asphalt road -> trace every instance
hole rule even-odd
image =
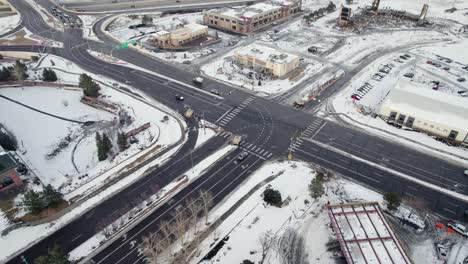
[[[162,9],[167,8],[172,9],[176,8],[179,9],[192,8],[196,7],[199,8],[208,8],[214,4],[217,6],[226,6],[241,5],[250,2],[257,2],[260,0],[254,0],[250,1],[244,0],[210,0],[206,1],[194,0],[119,0],[115,1],[111,0],[91,1],[68,1],[58,0],[57,3],[64,8],[75,11],[90,13],[95,13],[99,12],[106,13],[113,12],[111,13],[140,11],[143,9],[150,9],[152,10],[157,8]]]
[[[215,123],[227,130],[244,136],[242,148],[251,154],[244,164],[251,164],[251,168],[246,169],[226,158],[218,162],[196,182],[174,199],[176,204],[180,203],[197,190],[213,186],[213,192],[218,194],[217,202],[240,184],[245,177],[265,160],[286,156],[291,145],[295,145],[294,156],[303,160],[313,162],[384,192],[398,190],[408,194],[420,195],[433,204],[433,209],[448,218],[462,219],[464,210],[468,209],[468,205],[443,193],[434,191],[412,182],[408,182],[380,167],[370,166],[365,162],[350,158],[316,143],[322,143],[378,164],[429,182],[443,184],[448,188],[467,194],[467,179],[461,178],[464,170],[461,166],[410,148],[406,146],[370,135],[361,130],[329,122],[315,116],[239,90],[229,93],[233,88],[207,79],[201,88],[192,87],[192,80],[195,76],[176,67],[153,59],[132,49],[121,50],[114,54],[118,58],[173,79],[168,80],[162,76],[156,76],[143,71],[110,64],[99,60],[88,54],[87,49],[102,51],[109,54],[115,43],[103,37],[104,43],[82,40],[80,29],[67,29],[64,33],[49,29],[33,9],[22,1],[15,1],[14,5],[24,17],[23,25],[36,34],[64,42],[64,48],[47,48],[46,52],[67,58],[87,70],[134,86],[171,108],[181,110],[188,105],[210,122]],[[193,146],[193,136],[189,136],[189,140],[173,159],[164,166],[152,172],[144,180],[125,189],[84,216],[74,221],[23,253],[29,260],[44,253],[56,242],[68,252],[98,231],[90,227],[109,216],[115,218],[124,213],[137,201],[141,201],[141,194],[154,193],[150,186],[163,186],[189,168],[187,153]],[[117,242],[97,255],[94,259],[100,263],[137,263],[142,260],[129,247],[129,241],[141,241],[141,236],[157,229],[158,220],[169,217],[173,206],[167,206],[143,220],[148,224],[131,229],[126,235],[135,239]],[[39,50],[39,46],[0,46],[0,50]],[[200,160],[212,152],[211,148],[203,148],[194,152],[194,158]],[[225,138],[216,138],[206,146],[215,147],[225,142]],[[221,97],[209,95],[210,88],[221,91]],[[183,104],[174,99],[175,94],[183,95],[186,99]],[[21,263],[17,257],[9,263]],[[46,0],[40,0],[40,4],[51,4]],[[464,186],[453,186],[457,181]]]

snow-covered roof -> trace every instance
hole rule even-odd
[[[220,13],[220,15],[227,16],[239,19],[246,18],[252,18],[256,16],[276,10],[280,9],[283,4],[283,2],[280,4],[258,3],[253,5],[241,8],[226,8],[211,10],[211,12]],[[288,4],[289,5],[292,3]]]
[[[261,45],[255,44],[251,44],[240,48],[235,51],[235,54],[245,56],[250,56],[256,59],[261,60],[266,62],[269,61],[277,64],[290,63],[298,58],[298,56],[289,53],[285,53],[272,48]]]
[[[461,97],[433,90],[416,83],[405,81],[400,81],[389,93],[381,107],[387,107],[409,115],[410,114],[416,118],[419,117],[448,127],[452,127],[456,126],[468,132],[468,99]]]
[[[184,25],[184,28],[187,28],[191,30],[191,31],[195,31],[203,29],[207,29],[208,27],[204,25],[202,25],[195,23],[190,23],[186,25]]]
[[[169,32],[164,30],[161,30],[157,32],[152,35],[157,37],[160,36],[162,36],[168,34],[169,34]]]

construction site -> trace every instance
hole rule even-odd
[[[337,21],[337,25],[344,30],[358,32],[379,28],[379,29],[386,28],[397,28],[406,27],[413,28],[426,26],[431,24],[426,19],[427,13],[429,8],[429,4],[424,4],[419,15],[414,14],[404,11],[393,9],[380,7],[380,0],[373,0],[372,5],[364,8],[359,8],[352,13],[352,8],[346,6],[342,4],[339,9],[339,15]]]

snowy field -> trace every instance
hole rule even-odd
[[[234,63],[232,57],[235,51],[234,49],[232,51],[217,59],[201,67],[201,72],[205,75],[219,80],[251,91],[259,94],[260,95],[270,95],[284,92],[292,88],[319,71],[324,66],[320,62],[309,59],[304,59],[299,67],[303,69],[299,75],[291,80],[287,77],[283,79],[279,78],[275,80],[270,79],[260,80],[260,86],[259,84],[259,80],[250,78],[247,76],[253,71],[239,66]]]
[[[133,122],[128,126],[119,128],[113,121],[117,115],[93,108],[80,102],[81,92],[73,89],[35,87],[20,89],[1,89],[0,93],[13,99],[49,113],[79,121],[99,121],[95,126],[87,127],[56,119],[30,110],[10,102],[1,105],[3,111],[11,114],[2,116],[0,121],[16,134],[21,144],[21,156],[31,167],[44,184],[51,184],[66,194],[70,193],[83,184],[92,180],[97,185],[96,178],[107,170],[127,160],[142,150],[156,144],[164,148],[177,142],[181,135],[179,125],[176,120],[171,117],[166,121],[162,120],[167,114],[124,93],[106,86],[101,85],[102,98],[127,112]],[[115,155],[108,160],[98,163],[95,142],[95,132],[104,132],[116,143],[117,130],[130,131],[148,122],[152,126],[135,137],[138,142],[120,154],[115,144],[113,151]],[[42,61],[41,67],[54,67],[68,72],[56,71],[61,82],[77,84],[79,75],[83,71],[74,65],[58,57],[49,56]],[[59,142],[69,141],[66,147],[58,149]],[[108,81],[100,77],[96,76],[98,80]],[[16,122],[22,119],[28,122]],[[55,155],[50,155],[55,151],[59,152]],[[30,130],[37,130],[33,135]],[[30,76],[36,76],[31,71]],[[172,133],[162,133],[169,130]],[[71,139],[66,140],[67,136]]]
[[[21,19],[20,15],[10,15],[12,16],[0,17],[0,35],[4,34],[13,29],[19,24]]]
[[[216,243],[229,236],[226,242],[213,258],[204,261],[201,263],[240,263],[247,258],[255,263],[261,260],[262,249],[258,239],[267,232],[273,235],[277,241],[283,241],[272,247],[266,254],[265,263],[276,264],[282,264],[284,255],[280,252],[294,250],[307,253],[302,256],[303,262],[296,263],[335,263],[335,257],[340,256],[336,249],[329,249],[329,243],[336,239],[329,226],[330,222],[325,206],[328,201],[332,204],[369,201],[375,201],[383,205],[382,195],[357,184],[340,178],[332,177],[325,185],[325,195],[317,200],[311,199],[307,186],[315,176],[315,169],[308,164],[301,162],[273,162],[265,165],[259,169],[252,175],[237,189],[219,205],[212,209],[210,220],[219,216],[239,200],[258,183],[272,176],[276,177],[267,184],[272,188],[280,191],[283,201],[288,199],[289,203],[279,208],[265,204],[261,196],[266,187],[265,185],[255,192],[222,223],[200,246],[202,250],[200,257],[195,258],[189,263],[196,264],[214,247]],[[401,206],[401,210],[396,214],[406,217],[411,210],[405,206]],[[411,247],[410,254],[421,254],[421,250],[428,251],[428,248],[416,248]],[[422,221],[418,216],[419,212],[414,211],[412,217],[414,221]],[[431,263],[423,260],[431,259],[426,255],[420,263]]]

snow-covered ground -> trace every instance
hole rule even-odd
[[[116,105],[121,109],[126,111],[133,121],[130,125],[119,128],[112,122],[116,115],[90,107],[80,102],[82,93],[78,90],[59,88],[48,88],[40,87],[1,89],[0,93],[13,99],[49,113],[68,118],[81,121],[100,121],[96,126],[86,127],[46,116],[10,102],[1,105],[3,111],[10,114],[0,116],[0,121],[16,135],[21,143],[21,156],[31,167],[44,184],[50,184],[68,194],[87,182],[92,181],[94,186],[99,186],[97,180],[105,171],[134,157],[136,153],[156,144],[163,148],[173,144],[181,137],[181,133],[178,122],[170,116],[167,121],[163,120],[166,113],[151,105],[120,91],[107,86],[101,85],[102,98]],[[109,135],[111,140],[116,140],[117,131],[121,130],[126,132],[141,126],[149,121],[151,127],[134,137],[139,141],[122,153],[102,162],[97,161],[95,138],[95,132],[104,132]],[[78,84],[79,74],[84,72],[74,64],[54,56],[49,56],[42,61],[41,67],[51,67],[62,70],[55,70],[61,82]],[[70,136],[71,140],[68,146],[64,148],[54,157],[48,156],[66,136]],[[93,76],[98,80],[107,82],[109,81],[99,76]],[[22,118],[26,122],[16,122]],[[113,152],[118,153],[116,145]],[[104,181],[106,177],[102,177],[99,182]],[[31,72],[30,76],[34,77],[35,73]],[[73,195],[82,194],[75,191]],[[29,132],[36,129],[36,133]]]
[[[100,16],[88,15],[80,15],[79,18],[81,19],[82,23],[83,37],[88,39],[93,40],[99,41],[99,39],[95,34],[93,30],[93,26],[95,22],[101,18]]]
[[[4,34],[13,29],[20,23],[21,19],[20,15],[16,15],[18,14],[4,17],[0,17],[0,35]]]
[[[328,243],[336,239],[329,226],[330,221],[324,206],[328,201],[332,204],[366,201],[375,201],[383,205],[383,199],[382,195],[357,184],[340,178],[332,177],[325,185],[325,195],[315,201],[309,196],[308,185],[315,176],[315,170],[308,163],[288,161],[286,162],[272,162],[265,165],[252,174],[243,184],[221,203],[212,210],[210,220],[218,217],[238,201],[257,184],[272,176],[277,176],[267,184],[272,188],[280,191],[283,200],[287,200],[290,202],[279,208],[265,204],[261,196],[266,187],[265,185],[256,191],[246,200],[207,238],[203,241],[200,247],[202,251],[200,256],[193,259],[190,263],[197,263],[220,241],[227,236],[229,237],[224,245],[211,260],[207,260],[201,263],[240,263],[247,258],[256,263],[261,260],[262,249],[259,241],[259,237],[270,230],[279,241],[289,241],[284,245],[280,246],[281,250],[269,250],[266,259],[267,264],[281,263],[282,250],[288,251],[294,248],[299,251],[307,252],[303,257],[309,263],[335,263],[334,257],[336,252],[328,249]],[[407,207],[402,206],[402,210],[408,211]]]
[[[259,80],[250,78],[248,77],[249,73],[254,72],[246,67],[241,67],[234,63],[232,57],[235,51],[233,50],[219,58],[204,65],[201,68],[202,73],[206,75],[224,82],[250,90],[257,93],[260,95],[270,95],[284,92],[292,88],[319,71],[323,65],[319,62],[311,59],[304,59],[299,67],[303,68],[302,72],[297,77],[290,80],[288,78],[272,80],[272,79],[261,80],[259,86]]]

